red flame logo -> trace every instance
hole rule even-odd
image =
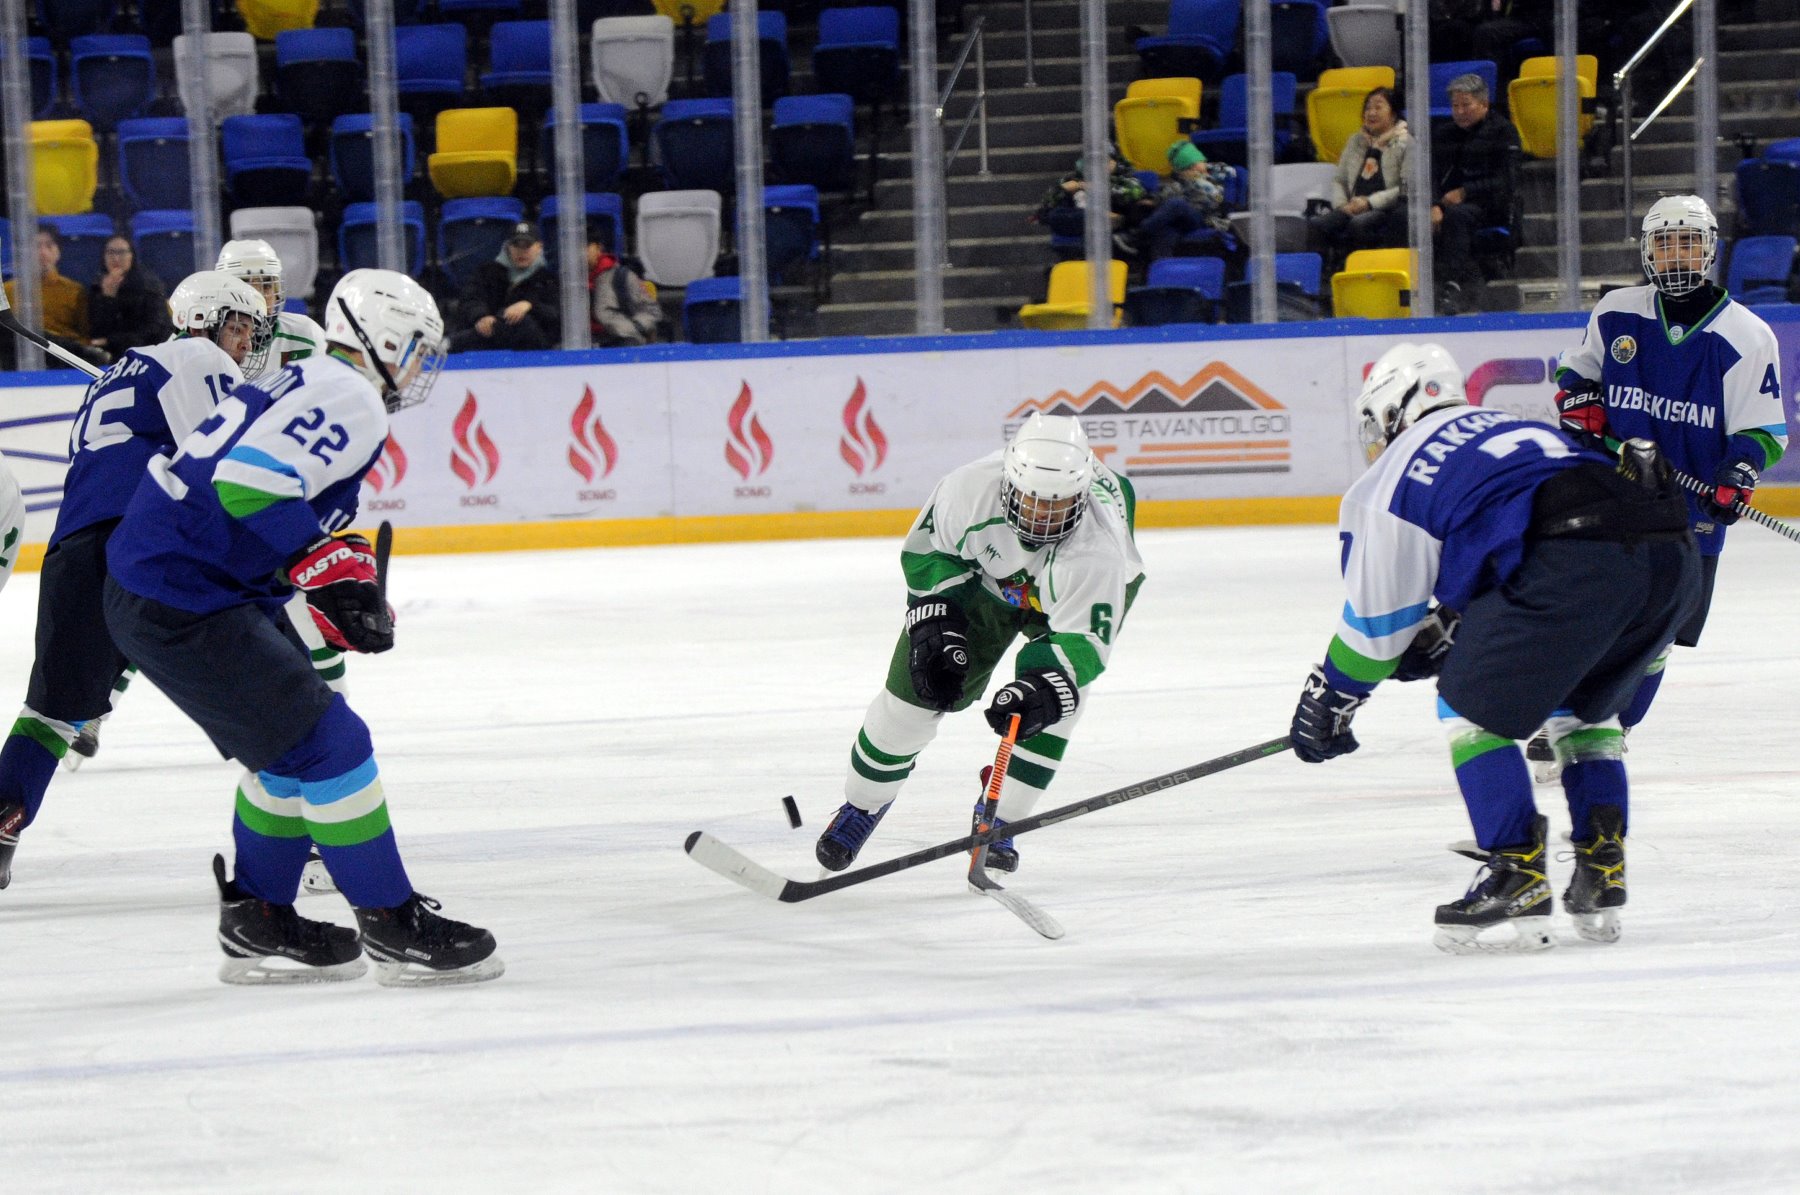
[[[451,452],[451,469],[470,490],[493,481],[500,466],[500,453],[480,421],[477,399],[472,392],[466,392],[466,398],[453,423],[454,442]]]
[[[568,450],[568,460],[575,472],[586,482],[591,483],[609,476],[616,464],[618,456],[617,444],[606,430],[596,411],[595,398],[591,387],[584,387],[584,393],[571,418],[573,441]]]
[[[773,444],[752,408],[752,393],[746,381],[729,413],[730,438],[725,447],[725,457],[729,465],[745,480],[766,472],[772,460]]]
[[[847,433],[840,439],[840,455],[859,477],[877,470],[885,462],[888,446],[887,437],[867,408],[867,396],[863,381],[859,376],[853,392],[842,411],[842,419]]]
[[[399,485],[405,478],[408,466],[408,459],[399,442],[390,434],[385,443],[384,448],[363,480],[373,493],[380,494]]]

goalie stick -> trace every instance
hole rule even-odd
[[[878,863],[811,881],[792,880],[765,868],[726,843],[702,831],[691,833],[683,847],[697,863],[763,896],[786,903],[795,903],[971,850],[1002,838],[1026,833],[1177,786],[1288,750],[1292,742],[1285,736],[1009,823]]]
[[[1060,923],[1026,899],[1008,890],[990,877],[985,867],[990,844],[985,843],[971,850],[968,881],[971,890],[991,897],[1040,935],[1051,940],[1060,939],[1066,933]],[[977,833],[994,828],[999,797],[1009,767],[1021,720],[1015,714],[1010,719],[1008,729],[999,746],[989,777],[976,828]]]
[[[102,376],[102,371],[76,354],[61,347],[37,331],[28,328],[19,321],[3,291],[0,291],[0,327],[52,354],[92,379],[97,379]]]

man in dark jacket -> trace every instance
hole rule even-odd
[[[102,275],[87,288],[91,343],[117,358],[130,348],[160,343],[175,335],[168,300],[162,281],[136,262],[131,241],[123,236],[114,236],[105,243]]]
[[[537,350],[558,348],[561,334],[560,285],[543,260],[543,243],[533,223],[519,222],[495,259],[476,268],[459,302],[458,313],[463,330],[451,337],[450,350],[456,352],[483,349],[506,350]]]
[[[1436,177],[1432,220],[1437,239],[1436,274],[1442,280],[1441,295],[1445,315],[1473,309],[1483,280],[1474,256],[1473,237],[1479,229],[1509,223],[1513,204],[1512,163],[1519,150],[1518,132],[1508,119],[1490,110],[1487,86],[1479,75],[1469,74],[1456,77],[1448,86],[1453,119],[1434,133],[1432,166]]]

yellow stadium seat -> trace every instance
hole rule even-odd
[[[1181,127],[1182,120],[1192,120],[1184,101],[1167,95],[1123,98],[1114,107],[1115,136],[1120,152],[1135,170],[1154,170],[1158,175],[1167,176],[1172,172],[1167,156],[1170,145],[1187,138]]]
[[[1509,107],[1525,153],[1538,159],[1554,159],[1556,155],[1558,76],[1553,72],[1557,59],[1551,58],[1527,59],[1525,67],[1538,62],[1550,64],[1551,72],[1522,70],[1521,76],[1510,83],[1508,90]],[[1594,55],[1577,56],[1577,89],[1581,111],[1577,124],[1577,136],[1585,140],[1594,125],[1595,82],[1593,72]]]
[[[1335,163],[1352,135],[1361,127],[1363,106],[1369,92],[1377,87],[1394,87],[1395,71],[1386,65],[1327,70],[1320,73],[1317,86],[1308,94],[1306,103],[1309,129],[1319,161]]]
[[[1344,270],[1332,277],[1334,314],[1339,317],[1372,318],[1399,318],[1411,315],[1411,289],[1414,272],[1413,253],[1408,249],[1359,250],[1350,254]]]
[[[436,125],[436,143],[439,149],[428,157],[428,172],[435,189],[445,198],[510,195],[516,182],[518,113],[510,107],[449,109],[438,114]]]
[[[313,28],[320,5],[318,0],[237,0],[237,8],[247,31],[260,41],[273,41],[278,33],[292,30]]]
[[[1526,58],[1520,65],[1520,77],[1556,76],[1558,59],[1553,56]],[[1576,59],[1576,72],[1578,77],[1587,81],[1590,86],[1596,84],[1598,71],[1597,56],[1589,54],[1577,54]]]
[[[1087,327],[1090,308],[1088,263],[1083,260],[1059,262],[1051,269],[1046,302],[1026,305],[1019,310],[1020,321],[1026,328],[1051,331],[1083,329]],[[1120,326],[1121,306],[1125,298],[1128,268],[1124,261],[1113,259],[1110,263],[1110,291],[1114,306],[1112,326]]]
[[[69,215],[92,211],[97,187],[99,150],[88,121],[82,120],[61,120],[30,123],[30,145],[34,175],[35,204],[39,215]]]
[[[1203,89],[1201,80],[1197,78],[1170,77],[1135,80],[1128,85],[1126,98],[1167,97],[1182,101],[1187,109],[1187,119],[1199,120]]]
[[[668,17],[679,27],[688,21],[687,10],[691,12],[693,25],[704,27],[711,17],[725,11],[725,0],[653,0],[655,12]]]

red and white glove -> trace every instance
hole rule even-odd
[[[1586,379],[1574,378],[1568,388],[1559,391],[1555,397],[1561,428],[1587,446],[1603,447],[1608,428],[1607,413],[1603,393],[1599,384]]]
[[[1699,506],[1714,522],[1727,527],[1736,522],[1740,516],[1736,506],[1740,502],[1747,506],[1750,502],[1759,479],[1757,471],[1743,460],[1727,460],[1718,468],[1712,493],[1700,496]]]
[[[329,646],[341,649],[376,654],[394,646],[394,615],[379,593],[375,556],[367,539],[354,533],[336,537],[322,537],[289,561],[286,569],[290,582],[305,595],[312,618]]]

